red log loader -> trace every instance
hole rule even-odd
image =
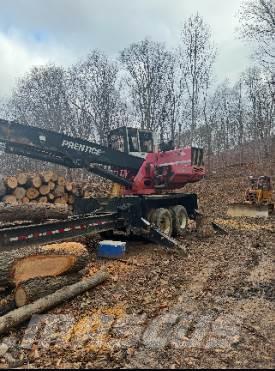
[[[5,227],[0,229],[0,250],[16,248],[29,244],[52,242],[94,233],[118,230],[128,234],[138,234],[167,247],[174,247],[178,244],[170,236],[183,235],[186,231],[188,219],[197,220],[198,214],[197,194],[188,194],[177,191],[187,184],[201,180],[205,174],[202,149],[193,147],[178,148],[163,150],[158,146],[154,134],[150,131],[126,127],[120,127],[111,131],[108,136],[108,146],[103,146],[89,141],[36,127],[0,119],[0,150],[8,154],[15,154],[72,168],[81,168],[110,180],[114,183],[111,197],[96,199],[80,199],[75,203],[74,216],[61,221],[47,220],[41,224],[26,223],[22,225]]]

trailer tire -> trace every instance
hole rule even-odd
[[[163,208],[159,208],[155,210],[155,211],[151,216],[156,227],[163,233],[170,237],[172,235],[173,227],[173,222],[172,215],[169,209]]]
[[[180,205],[175,205],[177,206],[171,207],[171,211],[173,222],[173,236],[183,236],[186,234],[188,223],[188,214],[184,206]]]
[[[150,223],[150,224],[154,225],[155,224],[156,214],[156,209],[150,209],[147,213],[146,218]]]

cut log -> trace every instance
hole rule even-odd
[[[22,203],[25,204],[26,204],[30,202],[29,198],[25,196],[24,198],[23,196]]]
[[[31,304],[18,308],[11,312],[0,318],[0,335],[6,332],[10,329],[17,326],[21,323],[29,319],[33,314],[37,314],[42,313],[46,311],[51,308],[71,299],[80,294],[98,285],[106,280],[110,275],[106,272],[100,272],[95,275],[69,286],[66,286],[47,296],[38,300]]]
[[[64,187],[66,183],[66,181],[64,177],[62,176],[58,176],[57,183],[59,186],[63,186]]]
[[[73,205],[75,200],[75,199],[74,195],[69,195],[67,203],[70,205]]]
[[[33,187],[39,189],[41,187],[42,183],[42,179],[41,179],[40,175],[34,175],[31,180],[31,183]]]
[[[34,188],[29,188],[28,190],[27,188],[26,194],[26,198],[27,196],[29,200],[34,200],[39,197],[40,193],[39,193],[38,189]]]
[[[64,195],[65,191],[65,190],[64,186],[59,185],[53,190],[53,194],[57,197],[62,197]]]
[[[45,296],[50,294],[56,291],[65,286],[70,285],[79,281],[80,281],[83,276],[83,273],[77,273],[73,274],[56,277],[34,278],[29,280],[21,283],[17,286],[15,293],[15,300],[17,307],[21,307],[21,306],[29,304],[34,301]]]
[[[13,195],[7,195],[3,197],[2,200],[5,204],[7,204],[14,205],[18,203],[18,202],[15,196]]]
[[[65,197],[59,197],[55,199],[54,202],[55,205],[67,205],[67,201],[66,201]]]
[[[83,269],[87,264],[89,259],[89,255],[83,244],[72,242],[66,242],[49,245],[41,246],[30,246],[23,248],[10,251],[6,251],[0,254],[0,285],[5,286],[7,285],[16,286],[21,282],[26,281],[32,278],[52,276],[53,277],[65,274],[77,272]]]
[[[58,176],[59,175],[55,172],[53,172],[52,180],[53,182],[57,182]]]
[[[48,201],[48,200],[47,196],[41,196],[43,197],[39,197],[38,202],[38,203],[42,204],[46,204]]]
[[[53,171],[49,170],[49,171],[42,172],[41,175],[42,181],[45,183],[49,183],[52,179],[53,175]]]
[[[50,190],[51,191],[53,191],[55,189],[56,185],[53,181],[51,181],[47,184],[49,184]]]
[[[35,222],[43,221],[49,219],[65,219],[72,214],[68,207],[63,205],[43,204],[34,204],[32,200],[32,202],[24,204],[14,205],[5,205],[4,203],[0,203],[0,221],[6,222],[10,222],[22,220],[31,220]],[[15,196],[8,196],[14,198],[16,203]]]
[[[19,186],[23,186],[27,184],[28,180],[28,175],[24,173],[19,173],[16,178],[17,178],[17,181]]]
[[[48,201],[52,202],[55,198],[54,194],[50,193],[47,195]]]
[[[42,185],[39,189],[40,194],[43,196],[46,196],[49,192],[50,194],[50,188],[49,184],[46,184]]]
[[[10,176],[5,178],[5,184],[8,189],[14,190],[18,185],[17,178],[13,176]]]
[[[20,201],[25,197],[26,193],[26,192],[25,188],[21,187],[17,187],[13,192],[13,194],[16,198],[16,199]]]
[[[72,182],[66,182],[65,186],[65,190],[68,192],[72,192],[73,186]]]

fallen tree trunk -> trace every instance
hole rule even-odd
[[[30,202],[25,204],[15,205],[6,205],[0,202],[0,221],[7,222],[22,220],[34,221],[36,222],[43,221],[49,219],[64,219],[73,214],[66,205],[40,204]],[[15,196],[7,196],[2,199],[4,200],[8,197],[13,198],[14,203],[16,203],[16,199]]]
[[[65,242],[42,246],[28,246],[28,247],[10,251],[6,251],[0,254],[0,286],[18,286],[19,283],[26,281],[32,278],[52,276],[53,277],[80,271],[88,264],[89,255],[84,245],[74,242]]]
[[[76,296],[98,285],[106,280],[110,275],[106,272],[99,272],[94,276],[88,278],[69,286],[66,286],[47,296],[43,298],[39,299],[33,303],[19,308],[11,312],[0,318],[0,335],[6,332],[10,329],[29,319],[33,314],[37,314],[42,313],[51,308],[71,299]]]
[[[67,286],[80,281],[84,274],[78,273],[56,277],[33,278],[27,281],[22,282],[16,287],[15,296],[15,300],[17,307],[21,307],[21,306],[29,304],[36,300],[52,293],[56,291],[65,286]]]

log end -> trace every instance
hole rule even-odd
[[[28,303],[28,299],[25,291],[22,287],[18,287],[15,293],[15,298],[16,306],[19,307],[26,305]]]

